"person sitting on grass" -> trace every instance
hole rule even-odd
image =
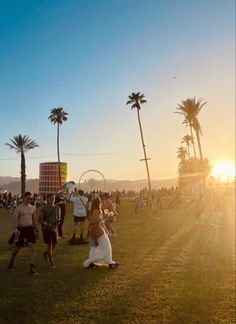
[[[38,221],[41,225],[44,242],[46,244],[46,248],[43,254],[44,259],[49,261],[50,267],[52,269],[56,268],[55,267],[52,256],[52,252],[55,247],[57,243],[57,236],[56,229],[57,225],[60,220],[60,209],[58,206],[54,205],[55,200],[55,196],[53,194],[49,194],[47,197],[47,205],[43,207],[40,211]]]

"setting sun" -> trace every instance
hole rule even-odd
[[[222,181],[231,180],[235,177],[235,165],[233,162],[225,161],[219,161],[214,165],[212,170],[211,175],[218,179]]]

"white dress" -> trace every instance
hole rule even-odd
[[[112,260],[112,250],[109,238],[108,237],[105,233],[99,237],[98,240],[98,246],[94,247],[90,247],[89,256],[89,258],[88,259],[84,261],[84,267],[88,267],[91,263],[99,263],[101,262],[109,264],[115,264],[116,262]]]

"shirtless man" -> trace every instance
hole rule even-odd
[[[29,274],[32,275],[38,275],[38,272],[36,271],[36,267],[34,263],[35,255],[35,250],[34,246],[36,241],[36,236],[38,232],[38,223],[36,219],[35,212],[35,207],[30,204],[31,198],[31,193],[26,191],[23,197],[23,202],[15,208],[13,216],[13,230],[18,237],[17,241],[15,242],[15,246],[12,252],[12,256],[8,266],[9,270],[14,271],[14,262],[17,255],[21,248],[24,247],[25,241],[26,240],[28,246],[29,252],[30,261]]]

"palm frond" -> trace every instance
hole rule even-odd
[[[50,112],[50,114],[48,118],[53,124],[62,124],[65,120],[66,122],[68,118],[67,117],[68,115],[67,111],[66,113],[62,107],[56,107],[58,108],[53,108]]]
[[[18,136],[14,136],[13,139],[10,138],[11,143],[5,143],[5,145],[9,146],[10,149],[12,149],[16,150],[17,153],[23,153],[29,150],[39,146],[37,142],[33,140],[31,140],[29,136],[25,135],[22,136],[20,133]]]
[[[137,108],[135,109],[140,110],[142,104],[147,102],[143,93],[142,95],[141,92],[134,93],[134,91],[132,94],[128,96],[128,100],[129,99],[126,104],[127,105],[131,104],[131,109]]]

